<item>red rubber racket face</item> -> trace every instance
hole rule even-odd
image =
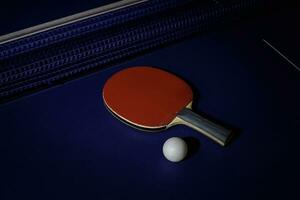
[[[193,94],[191,89],[188,84],[176,76],[168,72],[152,67],[132,67],[120,71],[113,75],[105,84],[103,90],[103,98],[106,105],[111,112],[126,122],[139,127],[150,129],[154,129],[163,128],[170,124],[174,119],[179,111],[186,107],[190,103],[192,102]]]

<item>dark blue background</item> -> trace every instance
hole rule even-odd
[[[299,178],[299,152],[298,148],[300,116],[299,101],[300,72],[293,67],[262,42],[263,38],[275,45],[299,66],[295,45],[298,40],[292,26],[287,26],[287,20],[293,25],[297,18],[291,17],[294,13],[289,12],[274,16],[255,20],[245,24],[205,34],[156,51],[81,79],[27,97],[0,107],[0,199],[122,199],[156,199],[160,198],[173,199],[259,199],[281,198],[289,199],[297,194],[297,182]],[[196,96],[195,110],[205,114],[234,128],[240,135],[226,148],[221,147],[194,131],[182,126],[178,126],[157,134],[144,133],[130,128],[113,118],[103,105],[101,94],[104,83],[116,71],[133,65],[150,65],[164,68],[184,78],[194,87]],[[162,146],[165,140],[171,136],[188,137],[199,142],[199,148],[185,161],[175,164],[165,160],[162,154]],[[280,22],[275,18],[284,19]]]
[[[15,31],[26,28],[43,23],[70,15],[90,9],[91,9],[110,3],[116,2],[117,0],[60,0],[22,0],[23,1],[15,0],[5,0],[1,1],[0,12],[0,35],[6,34]]]

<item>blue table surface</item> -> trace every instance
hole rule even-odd
[[[300,136],[298,127],[300,123],[299,95],[300,77],[299,71],[265,44],[262,39],[268,40],[280,48],[293,39],[287,37],[275,37],[270,30],[278,28],[277,23],[267,24],[264,30],[262,24],[255,27],[245,26],[207,33],[156,51],[55,88],[49,89],[7,104],[0,106],[0,199],[86,199],[238,199],[269,199],[275,197],[289,199],[298,193],[296,184],[291,184],[299,179],[299,154],[298,143]],[[190,83],[195,90],[196,99],[194,109],[235,129],[238,134],[237,138],[224,149],[193,130],[183,126],[177,126],[162,132],[153,134],[138,131],[119,122],[104,107],[101,95],[102,88],[106,80],[114,73],[129,66],[146,65],[157,66],[175,73]],[[162,146],[165,140],[174,136],[183,137],[191,142],[192,153],[185,161],[175,164],[168,161],[162,156]],[[289,54],[294,61],[298,59]]]

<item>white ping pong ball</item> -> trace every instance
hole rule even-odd
[[[165,141],[164,145],[163,146],[163,154],[166,159],[172,162],[178,162],[184,159],[187,154],[188,149],[187,146],[186,142],[182,139],[178,137],[172,137]]]

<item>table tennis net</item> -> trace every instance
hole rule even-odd
[[[105,68],[142,54],[149,51],[172,43],[196,34],[220,27],[225,27],[226,24],[254,15],[266,7],[266,1],[256,0],[204,1],[189,0],[152,0],[90,18],[60,27],[46,31],[0,45],[0,102],[5,102],[39,90],[47,88],[85,75]]]

